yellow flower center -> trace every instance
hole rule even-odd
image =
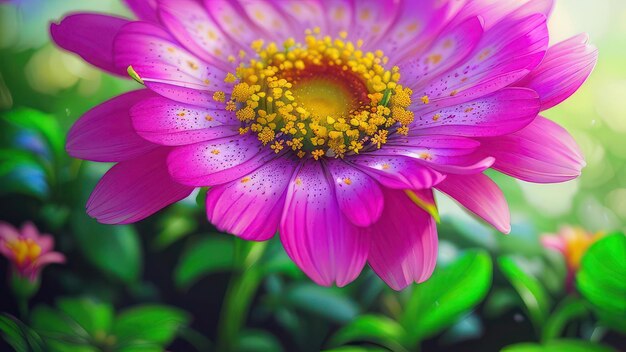
[[[224,92],[215,92],[214,99],[225,104],[226,109],[235,112],[242,124],[240,134],[255,133],[259,140],[277,153],[286,148],[290,149],[301,158],[308,156],[317,159],[324,157],[343,157],[347,154],[359,153],[363,148],[380,148],[392,133],[408,134],[408,126],[414,119],[413,113],[407,110],[411,102],[411,90],[398,84],[400,77],[398,66],[388,70],[383,66],[389,61],[381,51],[367,52],[360,51],[361,41],[356,44],[345,40],[347,33],[341,33],[339,39],[319,35],[319,30],[308,31],[304,44],[298,44],[292,39],[286,40],[281,48],[273,42],[266,44],[260,39],[251,45],[257,54],[255,58],[240,64],[235,73],[229,73],[224,81],[234,86],[229,100]]]
[[[36,242],[29,238],[24,239],[20,238],[15,240],[11,241],[6,244],[8,248],[12,251],[15,257],[16,265],[21,266],[26,263],[31,263],[37,259],[40,255],[42,250],[40,246]]]
[[[569,267],[576,270],[580,267],[581,261],[588,248],[599,239],[603,237],[605,233],[599,232],[592,235],[581,229],[573,229],[571,233],[569,233],[566,239],[565,254],[566,260]]]

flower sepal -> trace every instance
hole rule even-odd
[[[33,279],[26,276],[21,275],[17,270],[12,270],[11,272],[9,285],[15,297],[21,300],[28,300],[32,297],[39,291],[40,285],[40,277],[38,276]]]

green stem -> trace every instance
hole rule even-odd
[[[18,297],[20,298],[17,298],[20,317],[21,321],[27,321],[29,313],[28,303],[28,299],[23,297]]]
[[[559,303],[544,325],[541,342],[545,342],[562,336],[564,328],[572,321],[577,319],[581,319],[588,314],[587,308],[583,302],[573,296],[569,296]]]
[[[259,269],[255,265],[266,247],[266,243],[260,243],[242,244],[240,240],[236,240],[235,253],[236,264],[239,264],[239,271],[233,274],[227,289],[219,321],[216,352],[226,352],[235,350],[235,346],[238,336],[247,316],[251,302],[255,294],[262,279],[262,274]]]

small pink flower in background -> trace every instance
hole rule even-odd
[[[26,278],[32,281],[36,281],[42,269],[49,264],[65,262],[65,256],[61,253],[53,251],[54,243],[52,236],[40,234],[36,227],[30,222],[26,222],[20,230],[5,222],[0,222],[0,253],[8,259],[19,276]]]
[[[582,259],[587,250],[591,245],[604,236],[603,232],[592,233],[588,232],[581,228],[573,227],[564,227],[556,234],[546,234],[541,237],[541,241],[544,247],[560,252],[563,256],[566,262],[567,268],[567,275],[566,282],[568,289],[572,289],[573,281]]]
[[[288,255],[318,284],[344,286],[355,279],[367,262],[390,287],[398,290],[429,278],[435,266],[438,246],[434,189],[443,192],[504,233],[510,231],[510,213],[501,189],[483,172],[490,168],[528,182],[546,183],[566,181],[578,177],[585,163],[576,143],[566,130],[540,114],[571,96],[588,77],[596,63],[597,51],[582,34],[550,47],[547,20],[553,6],[553,0],[255,0],[125,0],[138,20],[95,14],[72,14],[50,28],[55,43],[111,74],[134,78],[142,88],[114,98],[87,112],[69,131],[67,150],[71,156],[92,161],[117,163],[102,179],[88,200],[87,213],[102,223],[116,224],[136,222],[189,195],[196,187],[210,187],[206,200],[207,218],[219,229],[248,240],[265,241],[278,232]]]

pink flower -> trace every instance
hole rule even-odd
[[[39,276],[40,271],[49,264],[65,262],[65,256],[58,252],[53,252],[54,240],[50,235],[41,235],[35,226],[30,222],[23,224],[20,231],[8,223],[0,221],[0,253],[10,261],[15,271],[19,276],[30,279],[32,281],[36,281]]]
[[[427,279],[435,267],[437,248],[433,188],[442,191],[503,232],[510,231],[508,206],[499,187],[483,173],[489,167],[523,180],[542,183],[567,181],[578,176],[585,163],[573,139],[564,129],[538,114],[568,98],[583,83],[596,63],[597,53],[583,34],[549,48],[546,18],[552,6],[551,0],[379,0],[230,1],[207,0],[125,0],[140,21],[95,14],[70,15],[50,29],[57,44],[112,74],[132,77],[146,87],[112,99],[85,114],[71,129],[66,150],[75,157],[102,162],[118,162],[99,182],[88,203],[87,212],[101,222],[111,224],[136,222],[189,195],[195,187],[210,187],[206,203],[208,219],[220,229],[249,240],[264,241],[278,232],[288,254],[317,284],[344,286],[357,277],[366,263],[395,290]]]
[[[557,234],[546,234],[541,237],[541,241],[544,247],[561,253],[566,262],[567,270],[566,285],[569,289],[573,289],[574,278],[579,268],[583,256],[591,245],[604,236],[604,233],[600,232],[594,234],[588,232],[581,228],[569,227],[562,227]]]

